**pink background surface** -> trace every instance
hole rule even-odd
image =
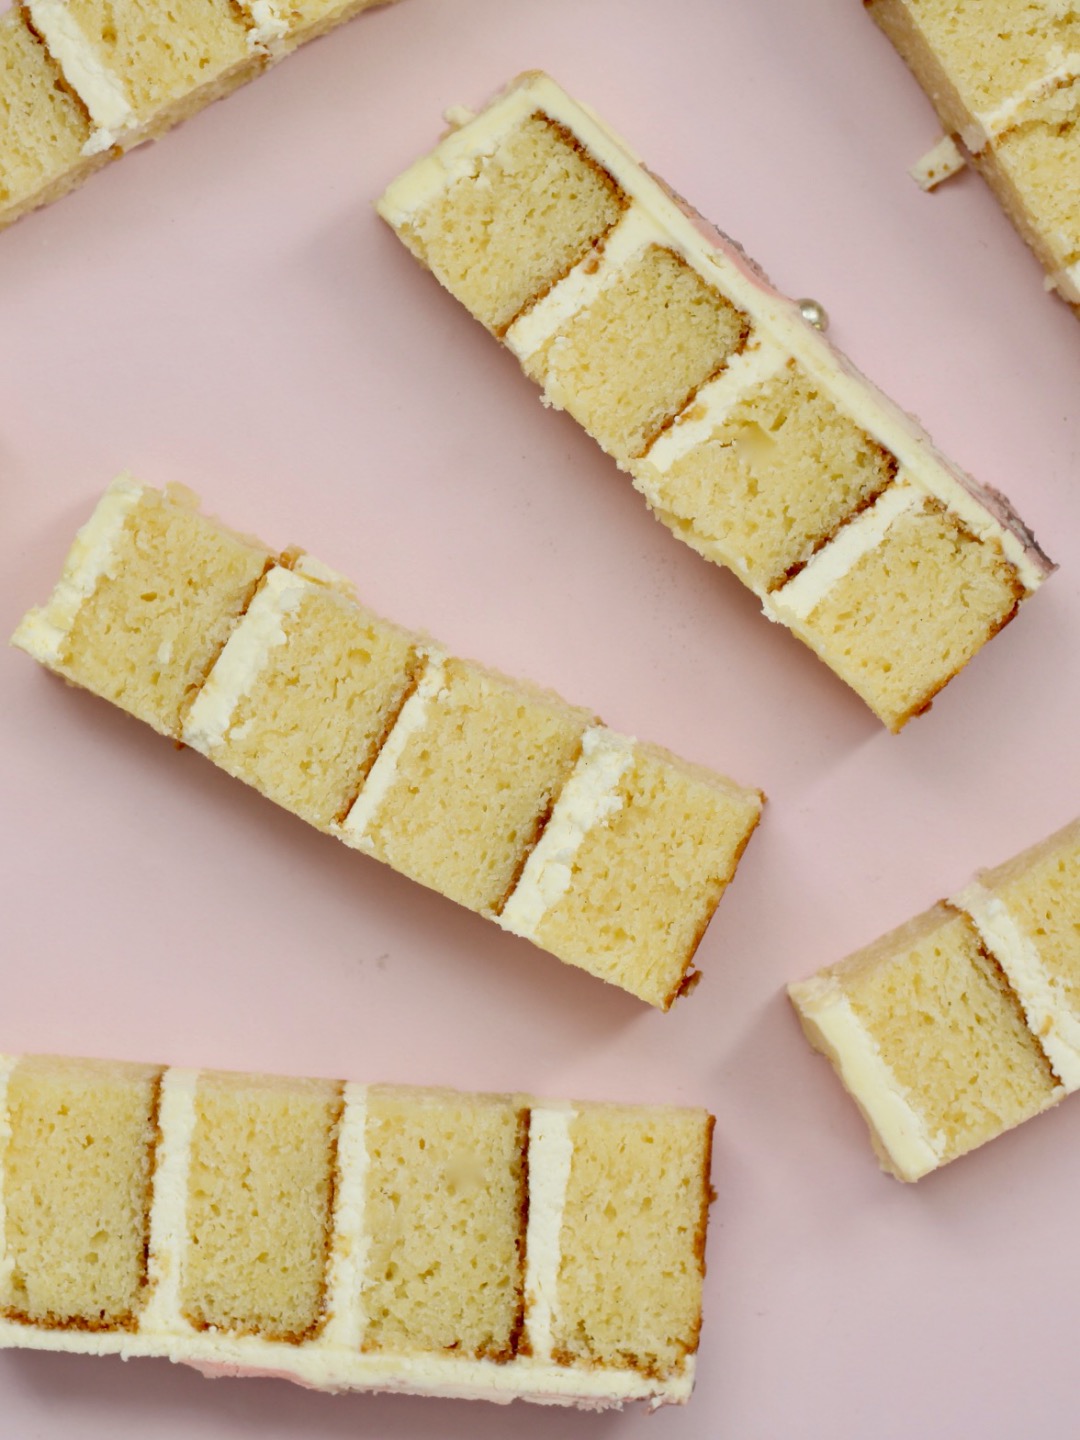
[[[964,176],[929,198],[904,173],[937,135],[929,105],[855,0],[718,2],[714,0],[410,0],[359,20],[1,237],[0,630],[49,592],[74,531],[114,472],[192,485],[222,517],[279,545],[295,541],[355,578],[373,607],[595,708],[611,723],[766,788],[772,805],[700,951],[703,984],[663,1017],[320,836],[205,763],[7,650],[0,654],[3,1046],[315,1074],[709,1105],[719,1119],[699,1389],[686,1411],[599,1417],[393,1397],[323,1397],[273,1381],[208,1381],[168,1363],[0,1355],[2,1437],[441,1437],[709,1437],[1011,1436],[1062,1427],[1074,1414],[1080,1103],[1073,1101],[911,1190],[880,1175],[854,1108],[802,1039],[781,987],[854,948],[1066,821],[1078,810],[1080,332],[977,179]],[[476,103],[520,69],[540,66],[599,109],[677,189],[742,242],[784,288],[825,302],[841,347],[928,425],[945,451],[1012,498],[1063,568],[926,716],[894,739],[729,576],[699,560],[652,520],[626,480],[567,417],[545,412],[513,361],[409,257],[370,209],[385,183],[435,140],[446,104]]]

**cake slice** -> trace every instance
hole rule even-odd
[[[830,1059],[865,1117],[883,1167],[911,1182],[1052,1105],[1080,1085],[1080,822],[1076,822],[996,870],[982,872],[976,883],[853,956],[788,989],[810,1042]]]
[[[1070,3],[1036,5],[1019,0],[864,0],[868,11],[899,51],[932,101],[946,131],[987,179],[1006,211],[1047,272],[1047,287],[1056,289],[1080,314],[1080,213],[1074,199],[1080,189],[1080,12]]]
[[[191,1071],[32,1057],[0,1061],[0,1346],[166,1357],[217,1375],[269,1373],[325,1390],[384,1390],[507,1401],[516,1398],[601,1409],[640,1399],[654,1405],[686,1402],[692,1390],[700,1325],[713,1119],[701,1110],[535,1101],[529,1098]]]
[[[1010,618],[1053,568],[1003,498],[979,486],[939,455],[915,422],[873,388],[733,244],[660,183],[616,136],[543,74],[524,74],[476,116],[454,111],[451,134],[389,187],[377,208],[408,247],[517,357],[551,406],[568,410],[632,478],[658,518],[697,552],[732,569],[760,598],[767,616],[788,626],[831,666],[894,732],[927,708],[940,689]]]
[[[81,182],[88,173],[108,161],[109,155],[86,156],[83,150],[91,136],[91,124],[82,106],[63,86],[59,70],[17,8],[0,15],[0,228],[39,205],[50,202]]]
[[[393,0],[177,0],[167,7],[158,0],[22,0],[0,17],[0,228],[71,189],[108,160],[158,135],[260,73],[268,64],[361,11]]]
[[[428,638],[384,621],[362,605],[346,580],[295,548],[279,555],[201,515],[188,491],[154,491],[125,476],[113,483],[78,536],[50,601],[26,615],[12,641],[61,677],[102,696],[191,747],[313,825],[559,956],[665,1010],[690,987],[697,947],[761,815],[762,795],[659,749],[611,732],[590,712],[536,686],[447,654]]]

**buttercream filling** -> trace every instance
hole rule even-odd
[[[923,191],[932,191],[945,181],[965,168],[966,161],[962,153],[951,136],[945,135],[912,167],[909,173]]]
[[[634,740],[599,726],[590,727],[583,736],[581,755],[562,788],[543,833],[528,857],[520,877],[497,920],[504,929],[528,939],[535,939],[544,916],[569,891],[576,857],[588,833],[618,811],[624,803],[618,786],[633,761]]]
[[[170,1067],[162,1074],[158,1112],[159,1140],[156,1152],[149,1222],[148,1255],[149,1297],[139,1319],[139,1333],[189,1337],[198,1333],[182,1313],[181,1302],[183,1258],[187,1242],[187,1206],[191,1161],[191,1148],[196,1122],[195,1098],[199,1072]]]
[[[504,95],[444,139],[432,153],[417,162],[389,187],[376,208],[392,226],[402,229],[458,179],[478,173],[480,165],[519,124],[538,111],[564,126],[631,200],[627,213],[607,238],[598,264],[591,255],[508,329],[507,342],[519,357],[533,353],[589,295],[598,293],[621,263],[649,239],[672,249],[751,318],[764,341],[771,341],[791,356],[829,393],[835,404],[899,461],[910,481],[958,515],[967,528],[981,538],[997,540],[1027,590],[1035,589],[1052,569],[1006,504],[950,465],[913,420],[860,374],[799,312],[796,304],[775,290],[732,242],[682,205],[644,168],[636,154],[590,111],[570,98],[547,75],[533,74],[516,82]]]
[[[830,593],[864,557],[879,547],[893,524],[923,503],[923,494],[910,483],[904,483],[906,476],[898,475],[896,481],[883,492],[876,501],[840,528],[829,544],[822,547],[793,579],[773,594],[763,596],[763,611],[769,619],[788,624],[806,620]]]
[[[961,132],[963,143],[974,153],[979,153],[991,141],[1000,137],[1020,121],[1025,109],[1043,99],[1055,90],[1071,83],[1080,76],[1080,54],[1073,53],[1067,54],[1057,46],[1058,57],[1051,69],[993,107],[974,113],[972,125]]]
[[[55,668],[61,663],[66,642],[84,603],[93,594],[102,578],[113,578],[113,562],[129,516],[141,500],[145,489],[126,473],[114,480],[84,526],[79,530],[60,580],[46,605],[28,612],[14,634],[12,642],[44,665]]]
[[[429,707],[445,688],[446,657],[438,652],[427,652],[425,669],[416,688],[406,701],[368,773],[362,788],[346,818],[333,832],[346,843],[362,850],[370,847],[369,831],[387,795],[395,782],[401,757],[408,743],[426,724]]]
[[[287,642],[285,619],[296,612],[313,582],[289,569],[274,567],[267,574],[242,618],[233,630],[189,711],[182,736],[185,743],[204,754],[210,754],[226,742],[237,707],[250,692],[266,667],[273,651]]]
[[[337,1165],[333,1234],[327,1280],[327,1322],[319,1339],[325,1346],[347,1350],[359,1350],[367,1324],[363,1304],[363,1286],[369,1243],[365,1220],[367,1179],[369,1160],[366,1142],[367,1088],[349,1081],[344,1088],[344,1104],[339,1127],[336,1155]]]
[[[65,0],[26,0],[28,11],[35,29],[41,36],[68,83],[80,98],[101,134],[91,136],[84,148],[84,154],[96,153],[115,144],[116,133],[134,127],[138,120],[121,79],[101,61]]]
[[[561,1253],[560,1239],[573,1150],[570,1126],[575,1114],[570,1106],[553,1107],[542,1106],[531,1109],[528,1152],[529,1208],[526,1242],[526,1266],[524,1286],[526,1305],[526,1331],[534,1359],[541,1362],[551,1361],[554,1324],[557,1318],[558,1281]]]
[[[1040,1043],[1055,1073],[1070,1094],[1080,1088],[1080,1018],[1074,1012],[1059,980],[1046,970],[1036,944],[1024,931],[1004,902],[978,882],[973,882],[948,902],[970,917],[983,943],[1000,965],[1021,1004],[1030,1030]]]
[[[834,976],[820,976],[788,987],[791,998],[820,1034],[844,1084],[904,1180],[915,1181],[939,1166],[944,1153],[944,1138],[932,1134],[888,1064],[872,1034],[862,1022]]]

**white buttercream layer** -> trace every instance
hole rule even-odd
[[[558,292],[568,285],[565,309],[571,314],[583,295],[599,292],[612,276],[624,248],[632,254],[646,234],[675,251],[749,317],[764,339],[782,347],[822,386],[838,406],[899,461],[913,483],[953,511],[978,537],[997,541],[1027,590],[1036,589],[1049,570],[1016,530],[1004,524],[981,500],[977,486],[950,466],[915,421],[867,381],[800,313],[795,303],[778,293],[720,233],[688,214],[646,170],[634,152],[588,110],[574,101],[544,74],[527,76],[393,182],[378,204],[379,213],[396,229],[407,228],[413,216],[437,200],[455,180],[477,172],[483,159],[495,153],[504,138],[537,110],[566,127],[604,170],[614,178],[631,202],[629,211],[608,238],[598,265],[591,256],[510,328],[506,340],[520,357],[531,353],[554,333],[551,322],[565,311]]]
[[[977,881],[950,899],[950,904],[966,913],[974,924],[983,943],[1000,965],[1022,1006],[1029,1028],[1040,1043],[1055,1073],[1069,1094],[1080,1088],[1080,1018],[1075,1014],[1061,982],[1046,970],[1036,944],[1023,930],[1004,902]]]
[[[920,188],[927,192],[932,191],[945,181],[965,168],[966,161],[962,153],[951,136],[945,135],[913,166],[909,172]]]
[[[818,551],[795,577],[774,594],[763,597],[763,609],[768,618],[789,624],[806,620],[826,597],[865,556],[878,548],[895,522],[922,504],[924,497],[916,487],[904,482],[906,477],[898,475],[896,481],[883,492],[876,502],[840,528],[829,544]]]
[[[565,783],[541,837],[529,855],[519,880],[497,919],[502,928],[527,939],[535,940],[544,916],[569,891],[576,857],[588,833],[622,808],[623,800],[618,787],[633,761],[635,740],[594,725],[583,735],[581,755]]]
[[[529,1197],[524,1288],[526,1307],[526,1331],[534,1360],[547,1363],[551,1359],[554,1327],[558,1311],[557,1303],[563,1217],[573,1151],[570,1127],[576,1112],[567,1105],[535,1107],[530,1112],[528,1159]]]
[[[1060,88],[1070,84],[1080,76],[1080,54],[1065,54],[1059,48],[1058,58],[1048,71],[993,107],[974,114],[972,125],[961,132],[961,137],[968,149],[977,154],[989,141],[998,138],[1021,121],[1024,111]]]
[[[118,133],[133,128],[137,118],[121,79],[105,65],[64,0],[25,0],[32,23],[69,84],[85,106],[97,129],[84,148],[84,154],[98,153],[114,144]]]
[[[438,699],[446,684],[445,670],[446,657],[438,652],[428,652],[425,669],[415,689],[406,701],[367,776],[360,793],[342,824],[334,828],[334,833],[347,844],[362,850],[370,848],[369,830],[396,779],[400,759],[408,743],[426,725],[429,706]]]
[[[195,1097],[198,1081],[197,1070],[167,1069],[162,1076],[158,1110],[159,1142],[157,1147],[149,1221],[148,1260],[149,1298],[140,1318],[140,1333],[190,1337],[198,1333],[181,1312],[183,1258],[187,1240],[187,1203],[191,1163],[191,1149],[196,1121]]]
[[[363,1284],[370,1241],[366,1227],[366,1191],[369,1160],[366,1142],[367,1088],[350,1082],[344,1086],[343,1107],[338,1136],[335,1204],[326,1301],[328,1319],[318,1340],[327,1347],[358,1351],[367,1325],[363,1304]]]
[[[916,1181],[940,1165],[944,1148],[942,1139],[931,1134],[885,1060],[874,1037],[862,1023],[836,978],[827,975],[789,986],[789,995],[801,1014],[817,1032],[844,1085],[854,1099],[901,1179]]]
[[[141,500],[145,489],[125,473],[111,483],[89,519],[78,532],[66,562],[61,578],[45,606],[33,609],[25,616],[13,636],[12,643],[46,666],[54,668],[60,664],[67,640],[84,603],[94,592],[101,578],[113,578],[113,561],[129,516]]]
[[[188,713],[182,736],[184,743],[209,756],[226,741],[237,707],[250,693],[274,651],[287,642],[286,618],[297,611],[313,582],[283,567],[275,567],[268,572],[244,615],[233,630]]]

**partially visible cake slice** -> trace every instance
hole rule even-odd
[[[118,146],[123,150],[154,136],[250,78],[266,62],[263,52],[249,43],[250,28],[240,9],[227,0],[173,0],[167,8],[155,0],[21,0],[31,26],[42,38],[69,87],[85,106],[96,129],[87,146],[91,153]]]
[[[71,683],[85,687],[192,747],[308,822],[560,957],[666,1010],[690,986],[697,946],[761,816],[760,792],[610,731],[590,712],[536,686],[446,654],[429,639],[384,621],[362,606],[345,580],[296,549],[278,555],[199,514],[193,495],[175,490],[159,493],[123,476],[111,486],[77,539],[51,600],[27,614],[12,641]]]
[[[833,1064],[864,1115],[883,1166],[902,1180],[915,1180],[1045,1109],[1080,1087],[1080,820],[997,869],[981,873],[976,883],[865,949],[788,990],[809,1039]]]
[[[962,145],[1046,270],[1048,286],[1056,289],[1080,314],[1080,209],[1075,202],[1080,186],[1080,9],[1070,2],[1033,4],[1030,0],[864,0],[868,11],[899,51],[932,101],[948,135]]]
[[[629,148],[547,76],[524,74],[475,117],[456,114],[450,135],[388,187],[377,208],[408,247],[515,355],[544,392],[545,403],[568,410],[632,478],[659,519],[697,552],[730,568],[760,597],[767,617],[789,626],[849,683],[892,731],[926,709],[938,691],[1011,617],[1053,568],[1003,498],[982,488],[939,455],[916,423],[869,385],[739,250],[650,174]]]
[[[692,1390],[700,1325],[713,1120],[703,1110],[538,1102],[528,1098],[57,1060],[0,1058],[0,1346],[167,1357],[214,1374],[272,1374],[326,1390],[380,1390],[606,1408],[640,1398],[652,1405],[686,1402]]]
[[[0,15],[0,229],[29,210],[53,200],[80,183],[90,171],[105,163],[109,155],[88,156],[83,153],[91,134],[91,124],[82,106],[62,85],[60,73],[37,36],[26,25],[22,13],[16,8]]]
[[[167,736],[179,737],[184,717],[236,622],[248,606],[273,558],[267,549],[200,514],[195,496],[178,486],[158,492],[125,475],[114,481],[75,541],[56,589],[46,605],[28,612],[12,641],[57,674],[106,698]]]

